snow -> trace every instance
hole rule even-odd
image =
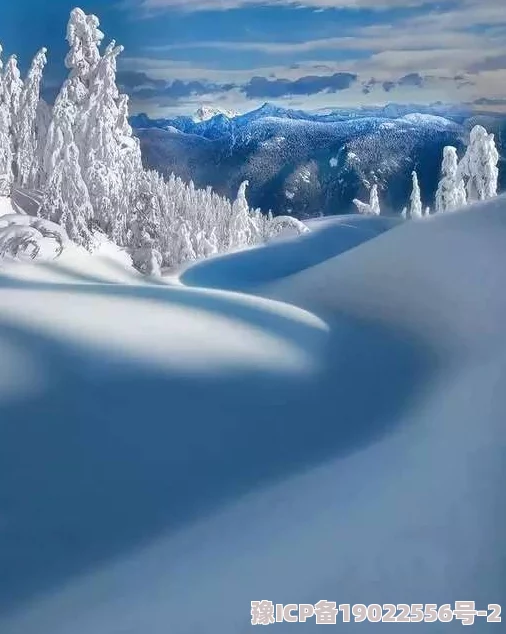
[[[12,203],[10,197],[0,196],[0,217],[6,215],[15,213],[15,210],[13,208]]]
[[[346,603],[446,603],[473,599],[481,610],[505,597],[504,579],[506,352],[504,341],[506,198],[498,198],[448,214],[437,214],[419,223],[372,217],[315,220],[309,235],[214,259],[185,271],[179,285],[141,278],[123,262],[69,249],[55,263],[9,264],[0,270],[0,587],[0,631],[4,634],[166,634],[236,634],[250,632],[250,601],[265,599],[280,603],[313,603],[321,599]],[[479,633],[489,624],[479,618],[473,628]],[[446,632],[461,624],[439,626]],[[363,630],[379,627],[365,622]]]
[[[192,120],[197,123],[211,120],[218,115],[222,115],[230,119],[238,116],[240,114],[235,111],[221,108],[214,106],[208,106],[202,105],[196,112]]]
[[[424,125],[442,127],[453,127],[455,124],[450,120],[443,117],[429,114],[419,113],[410,113],[399,118],[399,121],[406,121],[418,125]]]

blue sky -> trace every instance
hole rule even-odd
[[[120,0],[104,1],[94,0],[79,3],[85,12],[98,15],[107,40],[113,38],[126,47],[118,65],[121,87],[132,96],[132,111],[145,111],[152,115],[191,113],[201,104],[217,105],[227,109],[245,111],[268,101],[288,106],[310,109],[394,102],[429,103],[436,101],[478,104],[498,110],[506,106],[506,11],[501,0],[303,0]],[[0,39],[7,53],[16,52],[24,69],[35,51],[42,45],[48,46],[50,63],[45,78],[50,93],[65,75],[62,61],[66,51],[65,28],[68,15],[76,0],[17,0],[2,8]]]

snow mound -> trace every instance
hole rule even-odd
[[[506,244],[506,199],[500,199],[380,231],[381,218],[350,219],[349,229],[327,218],[302,237],[218,259],[186,272],[202,285],[223,284],[221,289],[172,287],[162,283],[83,283],[77,271],[58,284],[46,264],[32,264],[40,278],[14,279],[0,271],[0,629],[3,634],[146,634],[201,634],[251,633],[250,602],[315,603],[322,599],[339,603],[450,603],[472,599],[481,610],[505,597],[504,560],[506,555],[504,470],[506,462],[506,345],[504,339]],[[439,628],[421,623],[421,629],[442,632],[462,625],[456,620]],[[252,285],[257,297],[222,289]],[[489,631],[486,619],[477,618],[474,631]],[[364,622],[361,629],[375,632],[378,625]],[[291,632],[291,624],[277,624],[280,632]],[[313,619],[304,629],[319,632]]]
[[[231,290],[249,290],[277,279],[282,279],[353,248],[365,241],[369,240],[397,225],[399,220],[394,218],[351,215],[345,216],[324,217],[307,221],[311,231],[295,239],[285,239],[271,243],[266,246],[213,258],[199,262],[186,269],[180,278],[185,285],[224,288]]]
[[[506,294],[502,292],[502,246],[506,238],[506,198],[502,196],[488,202],[472,205],[450,214],[437,214],[420,223],[405,223],[356,250],[328,260],[272,287],[268,292],[319,314],[333,314],[337,311],[350,310],[362,319],[372,314],[374,318],[433,342],[437,339],[445,349],[452,343],[463,352],[472,340],[482,348],[487,340],[491,344],[503,329],[502,315],[506,309]],[[430,267],[420,265],[430,254]],[[327,292],[331,284],[333,293]]]
[[[2,260],[10,258],[24,260],[50,260],[58,257],[69,243],[68,236],[62,227],[52,222],[23,214],[13,213],[3,213],[0,217],[0,266]],[[3,204],[3,211],[7,212],[9,205]]]
[[[0,199],[0,273],[14,279],[23,280],[60,281],[64,280],[83,283],[139,283],[143,276],[134,269],[130,255],[112,242],[103,234],[97,231],[93,235],[93,248],[92,252],[71,242],[61,226],[52,222],[25,214],[14,213],[14,207],[9,199]]]

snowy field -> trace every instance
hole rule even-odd
[[[275,603],[436,603],[476,601],[479,610],[506,598],[506,338],[506,198],[500,198],[459,211],[399,224],[380,218],[325,220],[302,237],[213,259],[186,270],[178,280],[151,281],[141,277],[107,241],[93,256],[78,248],[67,248],[59,259],[34,263],[4,262],[0,266],[0,628],[2,634],[239,634],[251,632],[250,601],[267,599]],[[273,625],[273,632],[319,631],[314,623]],[[417,625],[433,632],[450,632],[463,626],[457,622]],[[403,630],[404,625],[362,623],[361,630]],[[472,631],[502,631],[479,618]],[[13,213],[4,199],[2,213]]]

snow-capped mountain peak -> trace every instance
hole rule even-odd
[[[207,121],[213,118],[218,115],[223,115],[229,118],[233,118],[239,115],[239,113],[235,111],[219,108],[220,107],[202,105],[196,112],[192,119],[196,122],[200,122]]]

